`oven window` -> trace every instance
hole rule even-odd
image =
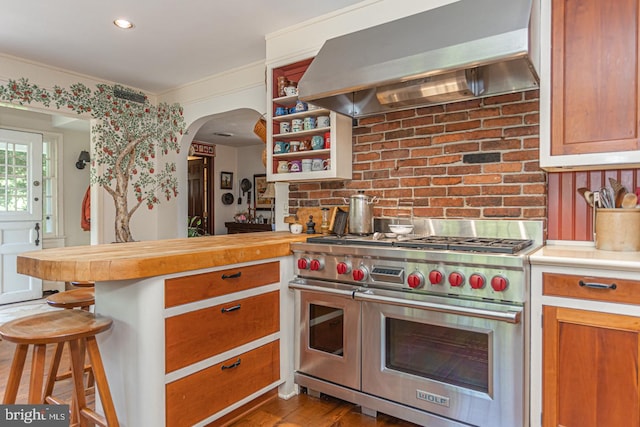
[[[310,348],[340,356],[343,356],[343,328],[344,310],[322,305],[310,304],[309,309],[309,346]]]
[[[386,367],[388,368],[453,385],[488,393],[489,389],[489,338],[488,334],[390,318],[386,318]]]

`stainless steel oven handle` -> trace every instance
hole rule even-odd
[[[342,296],[350,298],[353,298],[354,290],[346,290],[336,289],[328,287],[321,287],[310,285],[303,284],[298,282],[289,282],[288,286],[290,289],[294,289],[306,291],[310,291]]]
[[[354,299],[365,301],[377,302],[411,308],[423,309],[445,313],[495,320],[515,324],[520,323],[522,310],[516,310],[504,312],[467,307],[449,305],[429,302],[404,299],[367,293],[357,290],[354,294]]]

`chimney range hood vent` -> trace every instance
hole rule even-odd
[[[326,41],[298,84],[300,99],[352,117],[359,117],[421,105],[439,104],[478,97],[537,88],[539,79],[536,70],[539,54],[537,39],[537,14],[532,14],[532,0],[461,0],[450,4]]]

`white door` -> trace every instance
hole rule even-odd
[[[36,299],[42,297],[42,280],[19,274],[16,269],[17,256],[22,252],[40,250],[42,246],[41,230],[42,212],[42,135],[39,134],[0,129],[0,295],[0,304]]]

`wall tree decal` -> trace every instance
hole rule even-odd
[[[179,153],[178,137],[183,134],[185,127],[182,107],[178,104],[161,103],[156,106],[152,105],[144,94],[115,85],[97,84],[95,91],[80,83],[71,85],[68,90],[57,86],[51,91],[31,83],[25,78],[10,81],[5,85],[0,85],[0,100],[23,105],[37,103],[48,107],[53,104],[56,108],[89,115],[98,121],[92,128],[93,151],[92,156],[91,182],[99,184],[113,199],[116,211],[115,224],[115,242],[126,242],[134,240],[129,226],[132,215],[144,204],[150,210],[164,197],[167,201],[178,195],[175,162],[161,162],[156,156],[162,157],[172,152]],[[129,208],[129,191],[136,201]]]

